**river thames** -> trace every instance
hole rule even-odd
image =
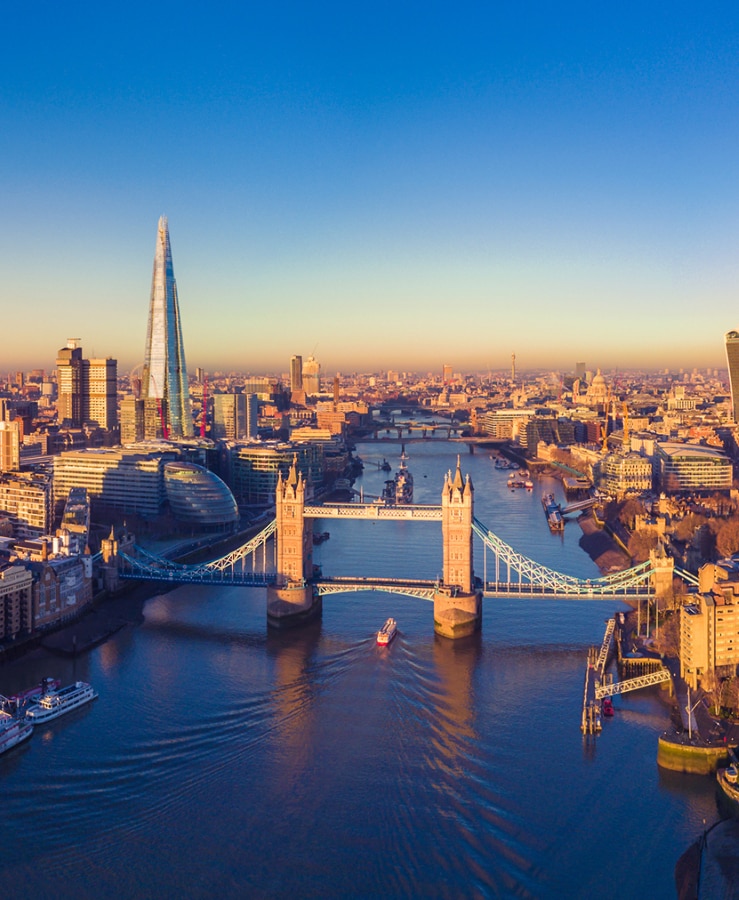
[[[96,703],[37,729],[31,741],[0,758],[2,797],[3,898],[364,897],[675,898],[673,871],[678,856],[717,816],[713,778],[664,774],[656,765],[657,738],[669,725],[669,710],[655,688],[615,698],[616,714],[597,739],[584,740],[579,729],[586,649],[602,639],[605,618],[624,607],[601,601],[485,600],[481,634],[458,644],[434,636],[432,604],[381,592],[326,597],[321,621],[300,631],[268,634],[263,590],[187,586],[151,598],[143,605],[143,620],[77,660],[28,658],[0,668],[0,693],[11,693],[48,675],[90,681],[100,694]],[[486,451],[443,441],[407,444],[417,503],[439,503],[444,476],[462,446],[462,469],[474,479],[476,516],[515,549],[548,566],[582,578],[599,575],[579,545],[580,527],[572,520],[561,537],[550,534],[539,499],[546,489],[562,495],[557,481],[536,479],[534,491],[511,491]],[[325,574],[433,578],[441,573],[440,523],[327,521],[314,525],[331,536],[313,554]],[[355,487],[379,495],[386,475],[375,466],[386,457],[396,471],[401,447],[396,441],[358,445],[367,468]],[[399,636],[387,649],[376,646],[374,633],[391,614],[398,620]],[[482,545],[475,538],[476,573],[483,574]]]

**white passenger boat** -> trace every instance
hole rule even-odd
[[[387,620],[377,634],[377,645],[388,645],[394,638],[397,632],[397,624],[395,618],[388,618]]]
[[[31,737],[33,729],[33,725],[6,713],[0,713],[0,754],[1,754],[27,739]]]
[[[78,681],[63,688],[49,690],[32,702],[27,709],[25,714],[26,720],[34,724],[40,724],[67,713],[97,698],[97,693],[90,684]]]

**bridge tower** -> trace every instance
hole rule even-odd
[[[476,590],[473,568],[472,522],[473,518],[473,486],[469,474],[463,480],[459,456],[453,478],[450,471],[445,477],[442,496],[443,581],[434,594],[434,625],[436,633],[453,639],[468,636],[480,627],[482,604],[482,591]]]
[[[650,579],[652,590],[657,598],[661,598],[667,600],[672,600],[673,593],[674,561],[672,557],[667,556],[661,543],[660,542],[656,550],[650,550],[650,559],[652,570]]]
[[[303,624],[321,611],[321,600],[310,583],[313,575],[312,554],[312,530],[305,527],[304,509],[306,485],[302,474],[297,471],[297,456],[295,456],[287,478],[283,479],[280,472],[276,489],[276,505],[275,509],[276,527],[275,535],[277,583],[267,589],[267,624],[282,628]]]

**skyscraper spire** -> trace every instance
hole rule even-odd
[[[193,437],[193,426],[176,282],[174,276],[167,218],[162,216],[159,220],[154,261],[142,389],[143,399],[156,399],[161,405],[161,416],[166,422],[169,435],[175,437]]]

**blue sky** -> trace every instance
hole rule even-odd
[[[0,347],[0,370],[41,365],[49,370],[67,337],[81,337],[86,354],[116,356],[123,369],[142,361],[157,219],[168,215],[189,368],[285,371],[290,354],[315,352],[326,372],[385,369],[439,370],[446,361],[461,371],[505,367],[515,351],[519,367],[623,366],[724,366],[722,335],[739,323],[739,7],[721,2],[703,10],[696,4],[475,3],[271,4],[101,4],[7,4],[0,39]]]

